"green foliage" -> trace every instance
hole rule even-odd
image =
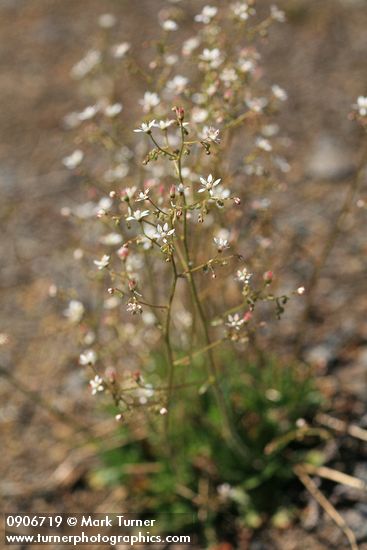
[[[103,465],[97,473],[98,478],[108,484],[123,483],[129,490],[129,498],[133,499],[139,512],[175,513],[176,526],[170,521],[170,529],[181,529],[192,514],[205,509],[205,531],[210,527],[223,530],[228,523],[257,528],[269,517],[277,524],[290,517],[295,476],[292,469],[295,464],[307,461],[310,452],[324,435],[309,424],[320,403],[320,396],[316,390],[306,368],[301,365],[284,365],[271,357],[262,362],[242,364],[234,358],[227,355],[222,360],[222,386],[233,413],[233,421],[247,449],[247,459],[241,459],[229,449],[222,435],[221,417],[209,386],[205,393],[195,392],[190,386],[180,390],[180,399],[173,399],[173,409],[170,414],[168,433],[164,432],[161,416],[144,441],[132,443],[117,450],[105,451],[101,456]],[[155,466],[145,474],[138,467],[135,476],[125,464],[146,464]],[[196,526],[199,532],[204,528],[197,519]],[[225,376],[230,369],[231,376]]]

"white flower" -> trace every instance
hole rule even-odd
[[[296,289],[298,290],[296,291],[298,295],[303,295],[305,292],[305,287],[302,286]]]
[[[142,308],[140,304],[137,302],[133,301],[128,303],[126,308],[128,312],[130,312],[134,315],[142,312]]]
[[[208,111],[205,109],[200,108],[198,107],[194,107],[191,112],[192,119],[195,123],[199,123],[203,122],[207,119],[208,115]]]
[[[119,245],[122,241],[122,236],[118,233],[110,233],[100,238],[100,243],[109,246]]]
[[[219,129],[212,128],[214,127],[205,126],[202,131],[201,136],[200,136],[203,141],[211,141],[211,142],[219,144],[221,140],[219,136]]]
[[[217,491],[219,495],[221,498],[226,500],[230,498],[231,498],[235,491],[230,484],[227,483],[223,483],[217,487]]]
[[[175,232],[175,228],[169,229],[168,223],[165,223],[162,227],[159,223],[157,226],[157,232],[155,236],[158,239],[162,239],[163,243],[167,243],[168,239],[168,237],[172,236]]]
[[[68,305],[68,306],[64,311],[64,315],[68,318],[70,322],[75,323],[79,323],[82,318],[84,314],[85,310],[84,306],[81,301],[75,300],[71,300]]]
[[[5,333],[0,333],[0,346],[2,346],[7,345],[10,341],[9,335]]]
[[[245,60],[240,60],[239,64],[238,62],[238,67],[241,72],[248,73],[252,73],[255,71],[256,65],[255,61],[251,59],[243,59]]]
[[[280,22],[285,22],[286,19],[284,11],[280,10],[276,5],[272,5],[270,9],[271,16],[273,20]]]
[[[120,180],[124,178],[129,172],[129,167],[127,163],[121,163],[119,164],[113,168],[108,169],[104,174],[103,176],[105,181],[109,183],[115,182],[116,180]]]
[[[176,22],[170,19],[166,19],[162,24],[162,28],[167,31],[176,31],[178,28],[178,26]]]
[[[173,79],[167,82],[166,87],[168,91],[174,94],[181,94],[184,90],[189,81],[186,77],[180,75],[176,75]]]
[[[243,268],[242,270],[238,270],[236,274],[236,280],[237,280],[245,284],[246,285],[248,285],[252,276],[252,274],[248,272],[247,268]]]
[[[274,162],[277,167],[284,173],[288,173],[291,169],[291,167],[287,160],[286,159],[282,157],[277,156],[274,158]]]
[[[150,189],[149,188],[145,190],[140,192],[136,200],[136,202],[141,202],[146,200],[150,197],[149,196]]]
[[[243,3],[239,2],[236,3],[231,5],[231,8],[235,16],[244,21],[248,19],[250,14],[248,4],[244,2]],[[254,11],[253,9],[252,12]]]
[[[165,415],[169,412],[168,411],[165,407],[162,407],[159,412],[160,412],[161,415]]]
[[[105,108],[104,112],[106,116],[112,118],[116,116],[122,111],[123,107],[121,103],[113,103],[115,104],[107,105]]]
[[[262,137],[257,137],[255,141],[256,147],[265,151],[268,152],[272,151],[272,146],[270,142],[266,139]]]
[[[271,88],[272,92],[275,97],[281,101],[286,101],[288,97],[287,93],[284,89],[279,86],[275,84]]]
[[[95,261],[93,263],[97,266],[98,270],[102,270],[108,266],[109,265],[110,257],[109,255],[103,255],[101,259],[102,260],[93,260]]]
[[[224,68],[220,75],[220,79],[224,82],[227,87],[229,86],[238,79],[238,77],[236,71],[232,68]]]
[[[268,103],[267,99],[263,97],[259,97],[261,98],[249,98],[245,100],[245,102],[249,109],[257,113],[261,113]]]
[[[80,79],[87,75],[88,73],[92,71],[95,66],[101,62],[101,52],[98,50],[89,50],[83,59],[82,59],[74,65],[71,71],[71,76],[77,79]]]
[[[170,126],[176,122],[174,119],[165,119],[167,120],[162,120],[155,123],[154,126],[161,129],[162,130],[168,129]]]
[[[129,50],[131,46],[131,44],[127,42],[122,42],[124,43],[117,44],[112,47],[111,52],[113,56],[117,59],[122,59],[125,55]]]
[[[81,353],[79,359],[79,364],[85,366],[89,365],[93,365],[95,364],[97,359],[97,355],[95,351],[91,349],[88,349]]]
[[[230,246],[228,240],[220,237],[214,237],[214,242],[216,245],[218,252],[222,252],[224,250],[229,248]]]
[[[98,20],[99,26],[103,28],[112,28],[116,23],[116,18],[113,14],[107,13],[100,15],[99,19]]]
[[[233,315],[228,315],[228,319],[226,323],[226,325],[238,331],[244,323],[244,319],[240,317],[241,316],[237,313],[232,316]]]
[[[112,296],[104,300],[104,304],[103,305],[106,310],[111,310],[119,306],[120,306],[121,301],[119,297],[117,296]]]
[[[136,212],[131,212],[131,214],[125,219],[128,221],[139,221],[150,214],[150,211],[148,210],[141,211],[139,210],[134,211]]]
[[[102,209],[107,212],[108,211],[109,211],[112,206],[113,202],[111,198],[109,197],[102,197],[99,201],[96,207],[96,209]]]
[[[365,116],[367,116],[367,97],[363,96],[359,96],[357,99],[357,104],[356,106],[358,110],[360,115],[364,117]]]
[[[134,132],[138,133],[140,132],[144,133],[148,133],[151,132],[151,128],[155,126],[156,125],[155,120],[153,120],[146,123],[143,122],[140,127],[134,130]]]
[[[121,191],[121,199],[124,200],[128,200],[128,201],[132,200],[134,196],[137,189],[136,185],[132,187],[127,187]]]
[[[197,37],[193,37],[188,39],[183,43],[182,52],[183,56],[190,56],[195,49],[200,45],[200,39]]]
[[[219,209],[225,205],[221,202],[229,198],[230,194],[230,190],[229,189],[225,189],[219,186],[214,189],[214,190],[210,192],[211,198],[213,200],[217,201],[216,205]]]
[[[196,22],[200,22],[206,24],[210,23],[211,19],[217,14],[218,10],[216,7],[207,5],[202,9],[202,11],[200,14],[196,15],[194,19],[195,19]]]
[[[211,68],[217,68],[222,62],[222,56],[220,51],[218,48],[208,49],[210,48],[205,48],[200,56],[201,60],[208,63],[209,64]]]
[[[79,121],[83,121],[88,120],[92,118],[97,114],[99,110],[99,107],[96,103],[95,105],[91,105],[86,107],[84,110],[79,113],[78,112],[78,117]]]
[[[221,53],[219,49],[218,48],[208,49],[210,48],[205,48],[199,58],[206,62],[210,63],[210,65],[214,68],[218,67],[222,61],[221,58]]]
[[[82,161],[84,157],[84,153],[79,149],[76,149],[71,155],[63,158],[63,163],[65,167],[71,170],[76,168]]]
[[[272,124],[267,124],[262,127],[261,130],[262,134],[267,137],[272,137],[278,134],[279,132],[279,125],[274,123],[270,123]]]
[[[152,385],[150,384],[145,384],[147,385],[143,388],[138,388],[136,391],[137,397],[139,398],[139,402],[142,404],[146,404],[147,403],[149,398],[153,397],[154,393],[155,393]]]
[[[143,106],[143,111],[147,113],[149,112],[160,103],[160,99],[158,95],[155,93],[147,91],[148,92],[145,92],[144,96],[139,102],[139,104]]]
[[[171,66],[175,65],[178,62],[179,58],[178,56],[174,54],[169,54],[171,55],[167,55],[164,57],[164,61],[166,65]]]
[[[207,178],[207,179],[202,178],[204,177],[200,177],[200,183],[201,181],[202,188],[197,191],[200,193],[208,190],[211,195],[212,195],[213,188],[220,184],[221,180],[221,178],[214,180],[214,179],[211,173]]]
[[[100,376],[96,375],[94,379],[90,380],[89,384],[90,384],[92,391],[92,395],[94,395],[98,392],[100,392],[104,391],[103,379]]]

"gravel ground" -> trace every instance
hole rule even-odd
[[[159,0],[143,0],[133,3],[122,0],[0,0],[0,92],[3,108],[0,112],[0,214],[1,226],[0,331],[9,334],[10,343],[0,349],[0,366],[19,382],[2,376],[0,390],[0,425],[3,453],[0,462],[0,473],[4,511],[120,511],[126,496],[122,487],[112,495],[87,483],[88,469],[95,461],[93,449],[79,445],[88,438],[87,429],[94,433],[111,428],[111,422],[95,411],[81,375],[76,368],[76,349],[59,307],[48,298],[48,286],[53,282],[65,287],[82,286],[82,278],[71,257],[77,243],[72,228],[60,215],[60,208],[81,196],[76,183],[62,167],[60,160],[71,149],[59,122],[78,102],[74,85],[69,76],[70,68],[91,45],[98,15],[110,11],[118,15],[121,40],[130,39],[140,43],[150,31],[149,19],[163,2]],[[294,0],[282,3],[289,8],[289,24],[277,29],[264,55],[269,77],[289,90],[290,101],[280,123],[293,141],[292,149],[297,155],[292,184],[279,204],[279,231],[287,227],[296,245],[289,256],[290,273],[308,275],[312,259],[321,253],[324,242],[356,171],[360,154],[360,132],[346,116],[354,99],[366,91],[365,59],[367,48],[367,10],[365,2]],[[341,234],[325,267],[311,304],[301,352],[323,372],[343,412],[359,419],[365,415],[365,392],[367,373],[367,335],[365,279],[366,243],[363,227],[367,212],[362,209],[344,219]],[[278,549],[287,550],[343,548],[344,538],[326,519],[316,533],[307,533],[299,527],[284,532],[268,531],[259,534],[249,548],[256,550]],[[351,521],[357,531],[365,519],[365,510],[356,507]],[[284,324],[284,339],[293,322],[291,316]],[[55,404],[56,410],[47,410],[40,399]],[[360,196],[366,198],[367,181],[365,175]],[[289,243],[283,242],[283,254],[288,254]]]

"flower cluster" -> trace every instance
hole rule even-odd
[[[197,355],[206,355],[209,372],[204,373],[220,397],[217,361],[212,348],[228,340],[237,345],[250,345],[253,333],[262,323],[263,308],[258,314],[257,304],[274,303],[276,316],[280,316],[289,297],[272,289],[275,279],[268,267],[272,263],[273,243],[269,231],[268,212],[279,175],[283,180],[290,167],[283,154],[287,141],[279,137],[279,127],[273,120],[281,104],[287,100],[287,92],[278,84],[261,80],[259,44],[274,22],[284,22],[284,13],[273,5],[264,19],[259,20],[254,2],[238,1],[222,7],[207,5],[194,17],[195,35],[180,42],[179,7],[161,13],[159,21],[163,34],[161,46],[145,67],[139,65],[129,42],[107,45],[105,50],[92,50],[71,69],[75,79],[99,79],[97,68],[106,61],[116,63],[116,80],[123,66],[128,75],[139,73],[147,84],[137,103],[140,122],[133,126],[123,108],[125,97],[96,97],[80,112],[73,112],[65,117],[65,127],[78,133],[78,148],[63,158],[64,166],[92,184],[87,203],[63,209],[62,214],[85,222],[85,250],[74,254],[88,263],[97,288],[107,293],[98,306],[72,299],[64,312],[69,321],[83,326],[83,350],[79,359],[80,365],[93,370],[94,377],[90,382],[93,395],[109,391],[117,408],[116,418],[120,421],[135,407],[149,407],[166,418],[170,416],[175,385],[179,380],[176,365]],[[166,373],[155,374],[149,358],[165,350]],[[98,22],[105,31],[118,23],[106,13]],[[219,405],[227,425],[230,416],[218,397]],[[148,365],[144,376],[151,376],[155,383],[145,382],[140,372]],[[101,90],[101,86],[91,86],[91,90]],[[292,293],[300,296],[302,287]],[[85,330],[89,318],[92,327]]]

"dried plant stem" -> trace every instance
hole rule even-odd
[[[358,547],[355,535],[343,518],[330,502],[318,488],[307,472],[305,468],[299,465],[294,468],[295,473],[301,482],[329,516],[344,533],[349,542],[350,546],[352,550],[359,550]]]
[[[305,464],[304,467],[309,474],[313,474],[323,478],[328,479],[337,483],[351,487],[360,490],[366,491],[367,485],[364,481],[357,478],[330,468],[323,466],[318,467],[310,464]]]
[[[363,429],[358,426],[353,424],[349,424],[339,419],[333,417],[324,413],[320,413],[316,415],[316,421],[325,426],[329,428],[342,433],[346,433],[351,436],[357,439],[367,442],[367,430]]]

